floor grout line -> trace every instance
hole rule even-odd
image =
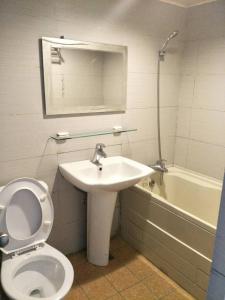
[[[105,271],[104,268],[100,269],[94,269],[90,271],[91,276],[97,271],[97,277],[94,276],[90,282],[96,279],[100,278],[104,278],[110,286],[115,293],[108,297],[104,297],[105,300],[110,299],[117,295],[119,295],[123,299],[127,298],[121,295],[126,291],[142,283],[145,287],[150,293],[155,300],[163,300],[168,296],[174,293],[178,293],[182,295],[185,300],[188,300],[188,294],[185,290],[180,287],[171,279],[165,274],[156,267],[149,261],[144,258],[143,263],[147,265],[150,269],[149,273],[141,279],[136,276],[135,272],[129,269],[128,263],[133,261],[140,256],[140,260],[142,261],[141,257],[146,258],[142,254],[138,252],[137,253],[135,249],[134,255],[127,260],[120,259],[115,257],[114,259],[117,265],[115,269]],[[107,276],[111,274],[122,267],[131,274],[135,278],[136,282],[132,284],[121,290],[117,289]],[[164,295],[159,297],[153,291],[147,284],[143,283],[146,279],[150,279],[155,275],[161,277],[165,282],[171,286],[171,291],[168,287],[168,292]],[[96,299],[96,296],[90,297],[90,295],[86,292],[84,287],[78,282],[75,284],[81,289],[88,300]],[[126,249],[132,248],[129,244],[125,242],[126,243],[110,250],[113,252],[118,252],[122,248]],[[79,265],[86,264],[91,264],[86,260]],[[185,296],[185,291],[187,294]]]

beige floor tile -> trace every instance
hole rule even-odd
[[[106,277],[111,283],[115,288],[117,291],[121,291],[130,287],[138,282],[138,280],[126,267],[122,267],[120,268],[115,270],[107,275],[106,276]]]
[[[191,300],[195,300],[196,299],[192,296],[186,291],[175,282],[171,279],[169,278],[168,280],[171,282],[175,289],[174,292],[175,293],[181,294],[184,298],[185,299]]]
[[[112,240],[111,238],[110,245],[110,250],[115,250],[123,247],[129,245],[119,236],[114,237]]]
[[[123,299],[121,295],[119,293],[115,295],[114,296],[107,299],[108,300],[122,300]]]
[[[180,293],[176,291],[177,292],[173,292],[168,295],[167,296],[162,298],[164,300],[194,300],[194,298],[190,296],[185,295],[184,293]]]
[[[133,259],[127,262],[126,267],[133,273],[135,277],[141,280],[150,276],[155,273],[154,272],[154,271],[150,265],[142,259],[140,258],[142,257],[138,256]]]
[[[134,249],[129,246],[125,246],[117,249],[112,249],[111,253],[114,257],[115,259],[123,262],[124,263],[125,263],[130,260],[134,259],[138,254],[138,252],[134,250]]]
[[[143,284],[150,290],[152,294],[159,298],[162,297],[163,297],[174,291],[175,291],[174,287],[164,278],[156,273],[154,273],[149,277],[143,280]]]
[[[111,259],[113,260],[109,260],[109,264],[106,266],[101,267],[99,266],[97,267],[98,271],[102,272],[105,275],[109,274],[118,269],[124,266],[124,263],[115,259]]]
[[[132,248],[119,237],[115,237],[111,242],[111,252],[115,259],[110,260],[108,266],[104,267],[100,267],[90,264],[87,260],[85,250],[76,254],[67,256],[75,269],[75,280],[76,282],[69,293],[64,300],[102,300],[106,299],[111,300],[119,300],[123,299],[134,300],[156,300],[160,299],[167,300],[191,300],[195,299],[187,293],[143,256]]]
[[[83,263],[87,261],[86,256],[86,251],[83,251],[79,252],[75,254],[68,255],[68,258],[74,267],[76,268],[77,265]]]
[[[81,287],[89,299],[94,300],[102,300],[107,299],[117,294],[116,290],[113,287],[105,277],[101,277],[92,280],[81,285]]]
[[[160,275],[164,276],[168,278],[165,274],[166,273],[164,273],[159,269],[150,261],[140,253],[138,251],[138,257],[152,268],[152,270]]]
[[[158,299],[156,298],[155,297],[144,284],[140,283],[138,284],[137,284],[132,287],[121,292],[122,297],[128,300],[154,300]]]
[[[74,267],[75,273],[75,279],[80,285],[91,281],[100,277],[104,276],[100,269],[99,269],[94,265],[87,262],[85,262],[83,263],[78,265]]]
[[[78,286],[73,286],[75,287],[72,287],[70,291],[66,297],[63,299],[68,300],[86,300],[88,299],[82,289]]]

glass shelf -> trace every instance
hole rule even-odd
[[[52,138],[57,141],[62,140],[72,139],[83,138],[97,136],[113,134],[114,135],[118,135],[122,133],[131,132],[137,131],[137,129],[133,128],[123,128],[120,130],[114,130],[112,129],[100,131],[87,132],[83,133],[79,133],[71,134],[63,136],[54,135],[50,136]]]

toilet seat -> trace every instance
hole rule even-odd
[[[40,243],[46,241],[51,231],[54,217],[53,205],[47,187],[36,180],[31,178],[21,178],[8,183],[0,192],[0,232],[8,233],[9,239],[9,243],[4,248],[0,248],[5,254],[16,253],[39,244]]]

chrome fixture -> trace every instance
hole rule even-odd
[[[106,158],[107,156],[108,155],[104,152],[103,148],[105,148],[105,145],[102,143],[97,143],[96,146],[94,154],[92,159],[91,160],[92,163],[99,167],[102,167],[102,165],[100,161],[101,158]]]
[[[179,31],[174,31],[170,33],[167,38],[163,45],[159,51],[159,57],[162,59],[164,59],[165,53],[166,55],[166,50],[168,46],[169,41],[174,38],[179,34]]]
[[[149,166],[156,171],[163,173],[169,172],[168,171],[168,170],[165,165],[165,160],[159,160],[155,163],[156,164]]]
[[[0,232],[0,248],[2,248],[6,246],[9,242],[9,236],[5,233]]]
[[[160,118],[160,64],[162,60],[163,62],[165,57],[167,46],[168,48],[169,41],[174,38],[179,34],[179,31],[172,31],[168,36],[166,40],[162,46],[158,53],[157,75],[157,123],[158,143],[158,152],[159,158],[157,162],[152,166],[149,167],[151,167],[155,170],[161,172],[159,173],[163,175],[166,172],[169,170],[165,167],[165,161],[162,157],[161,148],[161,137]],[[161,183],[163,178],[160,179]]]

